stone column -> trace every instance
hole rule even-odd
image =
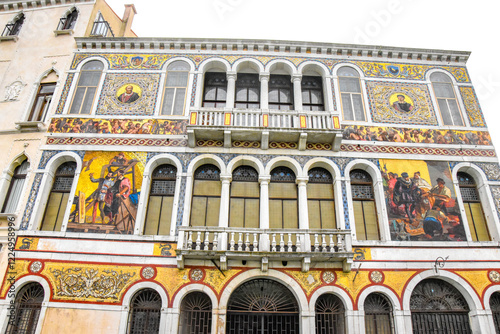
[[[269,229],[269,188],[270,176],[262,176],[259,178],[260,188],[260,229],[263,230]],[[259,242],[259,251],[269,251],[269,236],[261,234]]]
[[[269,109],[268,96],[269,91],[268,90],[268,85],[270,76],[269,73],[260,73],[260,77],[259,75],[261,85],[260,92],[260,108],[263,109]]]
[[[297,177],[296,184],[297,182],[298,192],[299,226],[299,229],[304,230],[308,230],[309,228],[308,214],[307,191],[307,187],[308,177]],[[303,251],[309,251],[311,248],[311,241],[309,236],[307,235],[302,241],[301,247]]]
[[[232,175],[221,175],[220,177],[222,185],[221,190],[220,208],[219,217],[219,227],[228,228],[229,212],[230,188],[230,186]],[[227,233],[221,233],[219,236],[219,250],[227,250]]]
[[[294,110],[301,110],[303,109],[302,102],[302,92],[301,87],[302,75],[293,75],[292,78],[293,85],[294,99]]]
[[[227,87],[226,108],[234,108],[235,94],[235,82],[237,77],[237,73],[235,72],[227,72],[227,80],[228,82]]]

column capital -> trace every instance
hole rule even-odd
[[[302,74],[293,74],[291,80],[293,81],[291,82],[301,81],[302,79]]]
[[[262,72],[260,73],[259,74],[259,80],[262,81],[262,80],[269,81],[270,77],[270,73],[266,72]]]
[[[226,183],[230,183],[232,180],[232,175],[230,174],[221,174],[220,177],[220,179],[223,184]]]
[[[237,76],[237,72],[233,71],[228,71],[226,74],[228,80],[236,80]]]
[[[259,178],[259,182],[260,184],[264,183],[265,184],[269,184],[270,180],[270,175],[265,175],[267,176],[260,176]]]
[[[296,184],[299,186],[303,186],[307,185],[308,181],[309,181],[309,177],[297,177],[296,180]]]

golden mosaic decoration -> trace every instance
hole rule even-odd
[[[323,284],[321,277],[322,272],[316,270],[310,271],[306,273],[300,271],[294,270],[288,270],[284,272],[286,273],[294,278],[302,287],[308,296],[317,288]]]
[[[190,282],[188,274],[190,269],[184,269],[180,270],[176,268],[167,268],[157,267],[157,274],[155,280],[159,282],[163,286],[164,286],[170,298],[181,286]]]
[[[369,271],[363,271],[355,272],[357,271],[352,271],[348,273],[340,272],[336,272],[337,278],[336,285],[344,288],[351,296],[355,300],[356,300],[360,292],[368,285],[372,284],[369,278]]]
[[[235,276],[243,270],[231,269],[224,271],[224,276],[218,269],[205,269],[205,276],[203,282],[212,287],[219,294],[220,294],[224,285]]]
[[[7,271],[6,271],[4,280],[1,292],[0,297],[5,298],[6,295],[11,285],[12,281],[17,281],[20,277],[24,275],[29,274],[29,269],[30,261],[20,260],[16,260],[14,264],[10,263]]]
[[[406,283],[418,272],[414,271],[384,271],[384,285],[392,288],[397,294],[401,299]]]
[[[465,87],[461,86],[459,87],[463,100],[471,126],[485,127],[484,119],[478,102],[472,87]]]
[[[489,280],[490,279],[492,282],[496,283],[500,282],[500,273],[497,271],[493,270],[488,273]]]
[[[488,271],[484,270],[480,270],[476,271],[474,270],[472,271],[455,271],[456,274],[461,276],[464,280],[468,282],[474,290],[475,290],[479,297],[483,295],[484,291],[491,283],[488,277]]]

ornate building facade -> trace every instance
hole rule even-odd
[[[61,72],[60,96],[47,119],[36,162],[28,173],[27,202],[17,220],[16,260],[12,269],[17,295],[8,293],[12,282],[5,278],[0,291],[1,319],[9,319],[9,304],[24,310],[22,296],[32,296],[31,313],[18,311],[1,329],[14,334],[14,326],[29,322],[34,333],[427,333],[442,330],[458,333],[494,333],[499,330],[500,273],[499,252],[500,167],[466,65],[468,52],[279,41],[76,37],[77,45],[66,72]]]

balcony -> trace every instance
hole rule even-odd
[[[93,26],[90,35],[92,37],[114,37],[114,34],[108,22],[104,20],[94,21]]]
[[[184,268],[184,259],[202,259],[219,260],[221,270],[227,270],[228,260],[260,260],[262,271],[267,271],[269,260],[290,261],[301,261],[303,273],[309,271],[311,262],[334,261],[342,262],[343,270],[349,273],[353,259],[352,243],[350,230],[311,230],[289,229],[254,229],[210,227],[179,227],[179,236],[177,250],[177,264],[180,269]]]
[[[268,149],[271,142],[290,143],[296,143],[296,147],[300,150],[305,150],[308,143],[315,143],[330,144],[333,151],[339,151],[342,137],[342,132],[340,127],[339,116],[328,112],[290,111],[250,109],[224,109],[198,108],[191,111],[189,124],[187,128],[189,147],[195,147],[198,140],[210,140],[223,141],[225,147],[232,147],[233,141],[241,141],[260,142],[260,149]]]

